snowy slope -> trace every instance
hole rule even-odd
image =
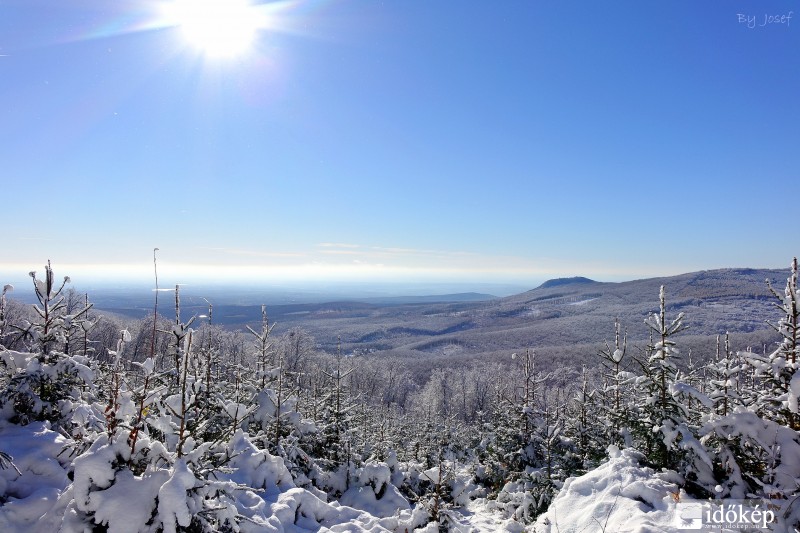
[[[611,446],[609,460],[583,476],[568,479],[550,507],[534,524],[525,526],[496,512],[493,502],[482,498],[468,502],[463,508],[453,510],[450,530],[461,533],[525,532],[546,533],[589,532],[638,533],[682,533],[681,504],[694,501],[677,484],[677,475],[672,472],[656,472],[639,464],[644,457],[633,449],[619,450]],[[231,476],[232,481],[268,487],[265,492],[249,492],[250,522],[242,524],[242,531],[299,533],[310,532],[338,532],[371,533],[415,531],[419,533],[436,533],[439,527],[432,523],[414,530],[418,522],[409,508],[391,514],[377,504],[373,494],[359,495],[352,491],[346,499],[350,506],[325,501],[319,495],[293,485],[280,460],[263,462],[263,455],[243,453],[249,445],[240,437],[240,469]],[[66,439],[48,428],[48,423],[33,423],[24,427],[0,421],[0,444],[13,457],[15,468],[0,469],[0,487],[7,497],[0,509],[0,532],[21,532],[80,531],[70,521],[70,507],[75,505],[74,496],[82,491],[68,476],[69,458],[64,455]],[[125,491],[126,482],[118,481],[118,490],[108,494],[103,506],[112,531],[127,531],[125,525],[133,526],[140,507],[148,505],[147,491]],[[146,483],[146,477],[127,480],[132,485]],[[168,488],[165,483],[158,490],[160,496],[165,496]],[[247,463],[261,456],[261,464]],[[384,517],[375,516],[356,507],[369,510]]]
[[[621,451],[611,448],[609,460],[594,470],[580,477],[568,479],[547,512],[538,518],[533,529],[536,533],[596,532],[633,533],[681,533],[678,502],[684,502],[691,499],[675,484],[674,473],[656,473],[652,469],[640,466],[641,454],[631,449]]]
[[[110,531],[142,531],[148,529],[137,522],[142,515],[149,516],[151,510],[146,507],[154,502],[149,493],[156,491],[159,497],[159,512],[164,507],[172,507],[174,522],[164,522],[164,531],[174,531],[181,520],[181,514],[191,512],[186,507],[185,487],[176,485],[194,483],[194,478],[180,461],[173,467],[169,481],[153,476],[129,476],[119,479],[105,491],[94,490],[89,497],[76,502],[75,496],[87,492],[81,485],[90,482],[96,490],[102,469],[103,454],[90,451],[80,457],[83,461],[97,463],[86,468],[90,476],[80,473],[82,461],[77,461],[75,482],[70,481],[67,468],[71,460],[65,453],[66,439],[48,428],[48,423],[31,423],[25,427],[0,421],[0,441],[5,452],[12,456],[15,467],[0,470],[0,492],[7,496],[0,509],[0,532],[19,532],[84,531],[75,518],[74,509],[93,508],[110,527]],[[383,519],[351,507],[325,501],[310,491],[294,486],[280,458],[273,458],[264,463],[262,453],[260,465],[246,463],[249,457],[256,458],[256,453],[246,454],[247,442],[239,444],[242,463],[234,476],[236,481],[255,487],[259,476],[266,490],[244,494],[238,503],[248,503],[252,506],[249,521],[242,523],[242,531],[283,533],[336,532],[380,533],[413,529],[411,510]],[[352,498],[354,504],[366,507],[369,503]],[[177,489],[178,497],[169,498],[169,491]],[[156,481],[166,481],[148,489]],[[166,472],[155,472],[166,478]]]
[[[47,423],[33,423],[24,427],[0,421],[0,447],[14,458],[14,464],[19,472],[12,468],[0,470],[0,495],[5,494],[8,499],[0,508],[0,531],[12,532],[17,531],[53,531],[52,527],[48,527],[37,523],[41,517],[55,506],[58,499],[70,482],[67,475],[66,465],[70,462],[69,458],[57,460],[66,443],[66,438],[48,429]]]

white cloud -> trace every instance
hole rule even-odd
[[[437,281],[508,282],[529,284],[536,280],[580,275],[595,279],[613,281],[676,274],[687,271],[676,265],[653,265],[643,262],[583,259],[576,251],[572,258],[539,257],[519,255],[496,255],[459,250],[439,250],[380,245],[329,242],[303,246],[299,245],[272,250],[264,246],[214,246],[179,248],[162,246],[158,254],[159,278],[166,284],[188,281],[255,282],[350,280],[377,281]],[[132,251],[127,247],[125,256],[113,259],[70,261],[67,255],[53,256],[53,267],[58,275],[70,275],[74,280],[136,282],[150,282],[153,278],[152,248],[141,251],[142,260],[129,261]],[[27,272],[41,268],[43,261],[27,262],[18,260],[14,263],[0,264],[0,282],[23,280]]]
[[[317,247],[330,248],[360,248],[361,246],[357,244],[339,243],[334,243],[324,242],[319,244],[318,242]]]

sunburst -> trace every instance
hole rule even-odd
[[[258,31],[264,25],[259,12],[248,0],[175,0],[164,6],[164,15],[171,25],[177,26],[182,32],[187,42],[212,57],[234,57],[244,54],[250,49]]]

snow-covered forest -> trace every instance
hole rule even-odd
[[[215,325],[211,303],[206,316],[183,316],[179,288],[156,294],[148,317],[129,323],[94,312],[89,296],[71,290],[69,277],[57,277],[48,262],[43,272],[31,272],[32,287],[3,287],[0,311],[0,531],[77,531],[145,532],[202,531],[291,532],[314,531],[518,531],[679,531],[679,502],[733,499],[759,500],[772,512],[774,532],[800,528],[800,349],[797,260],[793,260],[784,287],[768,286],[775,299],[774,343],[767,351],[734,345],[723,335],[716,338],[716,353],[683,355],[680,335],[690,317],[671,313],[668,286],[652,296],[660,311],[643,318],[651,336],[644,349],[629,348],[624,325],[609,317],[608,342],[598,347],[595,366],[547,373],[537,367],[535,347],[509,355],[507,362],[480,362],[457,368],[437,368],[420,384],[406,362],[344,353],[320,353],[310,335],[297,328],[275,336],[265,307],[261,326],[233,332]],[[38,304],[23,305],[10,296],[33,289]]]

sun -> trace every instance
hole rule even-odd
[[[172,25],[179,27],[187,42],[201,50],[207,55],[215,57],[231,57],[243,54],[251,47],[259,27],[259,17],[253,6],[246,0],[174,0],[165,7],[165,15]]]

